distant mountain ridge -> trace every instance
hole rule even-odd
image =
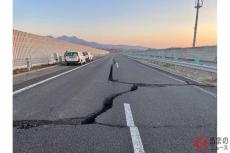
[[[70,36],[62,35],[64,36],[56,37],[56,39],[57,39],[69,42],[76,44],[87,46],[88,46],[100,49],[111,49],[128,50],[144,50],[148,49],[148,48],[141,46],[125,45],[122,44],[122,45],[105,44],[101,44],[96,42],[92,42],[81,39],[74,36]],[[48,36],[46,37],[55,38],[52,36]]]

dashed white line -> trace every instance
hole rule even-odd
[[[132,141],[134,152],[135,153],[145,153],[141,138],[139,132],[138,128],[135,126],[132,114],[131,109],[129,104],[125,103],[124,106],[126,118],[127,126],[129,127]]]
[[[119,67],[118,62],[116,62],[116,66],[118,70]]]
[[[95,62],[101,60],[101,59],[101,58],[94,61],[78,67],[65,72],[59,74],[54,76],[41,81],[25,87],[20,89],[13,92],[13,95],[15,95],[27,90],[39,85],[51,80],[61,76],[69,73],[76,70],[86,66]]]

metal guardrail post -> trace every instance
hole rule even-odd
[[[49,57],[48,56],[47,58],[48,66],[50,62]]]
[[[178,56],[176,52],[173,53],[174,61],[177,61],[178,60]]]
[[[165,53],[162,53],[162,59],[165,59],[166,57]]]
[[[195,56],[194,63],[200,65],[200,57],[199,56]]]
[[[28,71],[32,70],[31,69],[31,63],[30,58],[26,58],[26,63]]]
[[[59,56],[59,63],[62,63],[62,56]]]
[[[53,56],[56,63],[56,64],[59,63],[59,57],[58,53],[54,53]]]

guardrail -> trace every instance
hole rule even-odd
[[[174,60],[169,60],[165,59],[166,57],[157,56],[141,54],[136,54],[129,53],[125,54],[125,55],[136,58],[152,61],[156,61],[161,62],[168,64],[179,65],[177,66],[182,66],[190,68],[199,70],[204,71],[215,73],[217,73],[217,68],[214,66],[203,65],[192,63],[187,62],[183,62],[176,60],[172,61]],[[195,58],[194,61],[196,60]]]
[[[178,59],[176,58],[172,60],[166,59],[166,57],[164,56],[157,56],[159,55],[153,56],[152,54],[148,54],[141,52],[136,53],[130,52],[124,53],[129,59],[130,58],[131,58],[136,60],[142,63],[161,69],[164,71],[185,77],[196,81],[202,83],[210,85],[216,85],[217,77],[217,67],[213,66],[205,65],[200,65],[196,58],[193,61],[195,63],[191,63],[192,61],[186,62],[182,61],[178,61]]]

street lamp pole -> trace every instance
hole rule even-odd
[[[197,28],[198,24],[199,10],[203,5],[203,0],[196,0],[195,4],[196,12],[196,17],[194,31],[193,43],[193,47],[196,47],[196,42]]]

